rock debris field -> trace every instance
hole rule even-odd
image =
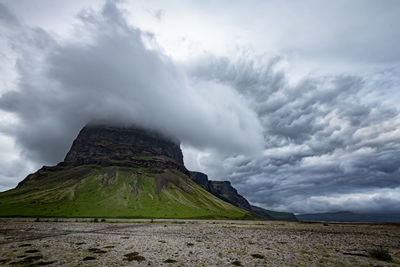
[[[400,224],[313,223],[268,221],[220,221],[198,220],[123,220],[109,219],[105,220],[81,219],[26,219],[0,219],[0,265],[5,266],[211,266],[400,266]],[[371,251],[383,251],[392,258],[377,259]]]

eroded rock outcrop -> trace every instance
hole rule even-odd
[[[124,127],[88,124],[80,132],[78,136],[74,141],[70,150],[66,156],[64,161],[77,165],[96,163],[103,161],[140,159],[140,157],[153,156],[165,157],[174,160],[179,164],[183,165],[183,156],[181,151],[179,142],[155,132],[135,127]]]
[[[250,212],[254,216],[261,219],[278,220],[282,220],[297,221],[296,217],[291,213],[270,211],[256,206],[252,206],[243,196],[239,194],[229,181],[214,181],[208,180],[208,176],[206,174],[199,172],[190,172],[191,179],[206,190],[211,193],[215,196],[233,205]]]
[[[40,185],[44,183],[63,183],[68,180],[78,180],[85,177],[100,175],[96,172],[101,173],[119,169],[122,174],[124,170],[131,175],[129,179],[136,180],[135,196],[139,195],[139,187],[143,190],[147,189],[139,184],[140,176],[153,177],[156,187],[149,195],[159,196],[167,185],[176,187],[184,194],[195,194],[200,193],[188,183],[190,179],[216,197],[218,201],[222,200],[235,206],[228,205],[227,209],[235,208],[237,212],[245,214],[264,219],[292,219],[293,215],[273,212],[257,207],[252,206],[244,197],[239,194],[229,181],[209,181],[207,175],[200,172],[190,172],[185,167],[179,141],[157,132],[136,127],[114,126],[90,123],[82,129],[73,143],[63,162],[51,167],[45,166],[19,183],[17,188],[22,189],[26,187]],[[111,179],[116,179],[114,174]],[[158,205],[166,205],[166,202]],[[218,209],[222,208],[217,205]]]

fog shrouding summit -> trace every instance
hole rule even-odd
[[[38,26],[30,25],[9,6],[0,3],[0,57],[4,63],[0,68],[2,79],[0,86],[0,190],[6,190],[16,185],[27,173],[41,165],[54,164],[62,160],[79,130],[90,121],[105,120],[123,124],[133,124],[160,131],[181,141],[186,165],[191,169],[205,172],[214,180],[228,180],[252,203],[269,209],[302,213],[348,210],[353,211],[381,211],[400,212],[400,79],[399,49],[400,31],[396,28],[390,28],[384,33],[371,35],[373,48],[360,44],[360,53],[350,53],[357,48],[351,46],[347,52],[357,57],[353,63],[371,66],[366,72],[337,73],[318,75],[307,75],[294,82],[287,68],[286,54],[259,56],[242,48],[236,56],[219,55],[206,51],[178,61],[171,54],[171,48],[166,49],[159,41],[164,35],[140,28],[131,23],[129,11],[119,2],[108,1],[95,9],[84,9],[80,11],[69,34],[58,33]],[[152,10],[156,23],[168,25],[168,10]],[[370,62],[362,62],[371,51],[379,52],[379,42],[386,51],[380,56],[371,56]],[[309,55],[310,49],[305,41],[299,49]],[[396,22],[393,16],[377,15],[391,23]],[[359,23],[366,18],[360,15],[353,20]],[[376,40],[393,36],[392,40]],[[287,49],[296,51],[292,44]],[[376,31],[383,25],[377,24]]]

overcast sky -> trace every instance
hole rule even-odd
[[[52,165],[62,161],[74,138],[82,126],[93,119],[108,119],[134,123],[165,132],[181,140],[185,163],[189,169],[205,172],[213,180],[229,180],[252,203],[268,209],[305,213],[347,210],[400,212],[400,2],[396,0],[310,1],[108,1],[0,0],[0,134],[0,192],[12,188],[28,174],[44,165]]]

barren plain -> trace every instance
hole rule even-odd
[[[81,219],[42,219],[38,220],[24,218],[0,219],[0,265],[9,266],[163,266],[400,266],[400,224],[311,223],[272,221],[221,221],[199,220],[123,220],[109,219],[105,220]],[[392,256],[391,262],[372,258],[371,251],[379,249],[386,251]]]

